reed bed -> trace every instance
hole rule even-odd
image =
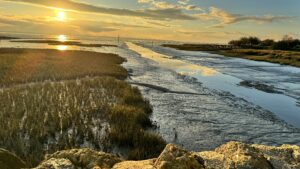
[[[143,98],[139,90],[122,80],[126,78],[128,72],[119,65],[125,60],[116,55],[91,52],[43,50],[29,49],[1,49],[0,59],[0,84],[4,88],[0,88],[0,147],[13,152],[22,158],[31,167],[39,163],[45,154],[61,150],[74,148],[87,147],[97,150],[110,152],[117,147],[124,147],[128,149],[126,156],[130,159],[143,159],[157,156],[165,146],[165,141],[159,136],[146,130],[153,125],[149,117],[152,112],[152,108],[149,102]]]

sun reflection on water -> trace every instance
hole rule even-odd
[[[63,51],[67,50],[68,48],[68,46],[64,45],[58,45],[57,48],[58,50]]]
[[[64,42],[68,41],[68,39],[66,35],[59,35],[57,36],[57,40],[60,44],[61,42],[61,45],[57,45],[56,48],[57,50],[64,51],[68,49],[70,47],[66,45],[64,45]]]

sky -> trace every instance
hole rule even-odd
[[[216,43],[225,43],[233,39],[237,39],[244,36],[256,36],[262,39],[270,38],[278,40],[285,35],[289,35],[295,38],[300,38],[300,0],[0,0],[0,32],[30,33],[48,35],[59,35],[89,37],[106,36],[117,37],[115,36],[148,39],[171,40],[189,42]]]

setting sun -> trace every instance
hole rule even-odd
[[[61,11],[58,11],[57,13],[57,17],[56,15],[58,21],[62,21],[61,22],[65,21],[65,12]]]

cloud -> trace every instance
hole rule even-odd
[[[171,25],[160,22],[150,21],[148,21],[146,22],[152,25],[155,25],[157,28],[157,26],[162,27],[171,27]]]
[[[203,8],[189,4],[189,0],[178,0],[177,3],[171,3],[161,0],[136,0],[140,3],[144,3],[149,4],[153,7],[149,9],[137,10],[124,9],[110,8],[92,5],[93,4],[81,3],[76,1],[70,0],[63,0],[57,1],[53,4],[53,0],[3,0],[5,1],[35,5],[53,8],[62,8],[68,10],[72,10],[80,12],[85,12],[94,13],[115,15],[120,16],[130,16],[143,18],[155,20],[199,20],[197,19],[206,20],[214,20],[220,22],[212,27],[223,27],[227,25],[239,22],[246,21],[255,21],[260,23],[273,22],[281,20],[291,19],[293,17],[285,16],[274,16],[270,15],[266,16],[251,16],[239,14],[234,14],[215,7],[211,7],[204,12]],[[188,10],[201,11],[201,13],[194,14],[190,14],[184,13],[184,10]]]
[[[39,33],[58,34],[71,32],[74,34],[86,34],[93,33],[93,34],[116,31],[123,29],[133,29],[137,30],[138,28],[145,29],[157,27],[158,22],[155,21],[156,25],[152,24],[147,24],[115,22],[101,21],[85,19],[77,20],[71,20],[66,23],[62,23],[56,20],[52,19],[48,17],[32,17],[28,16],[6,15],[0,15],[0,26],[2,31],[8,31],[23,32],[25,29],[29,33]]]
[[[149,3],[153,2],[153,0],[138,0],[138,3]]]
[[[203,10],[199,7],[194,5],[190,5],[188,4],[189,0],[181,0],[176,3],[170,3],[165,1],[159,0],[161,1],[151,0],[138,0],[138,3],[145,4],[149,4],[155,9],[172,9],[189,10],[199,11]]]
[[[26,27],[34,25],[38,25],[44,23],[38,18],[34,19],[30,18],[24,18],[12,15],[0,15],[0,23],[7,26],[11,26]]]
[[[77,11],[82,12],[97,13],[102,14],[106,14],[122,16],[130,16],[148,18],[163,20],[169,19],[170,20],[195,20],[196,18],[187,14],[183,13],[180,9],[155,9],[137,10],[121,9],[113,8],[109,8],[98,6],[93,5],[85,3],[76,2],[71,0],[61,0],[53,2],[53,0],[3,0],[5,1],[30,4],[42,6],[47,7],[61,8],[64,9]],[[148,0],[142,0],[145,2]]]
[[[13,15],[0,15],[0,23],[2,31],[10,31],[21,32],[25,30],[29,33],[41,33],[54,34],[71,32],[74,33],[82,33],[91,32],[95,33],[104,32],[108,32],[117,30],[117,24],[91,21],[79,21],[73,22],[75,23],[70,22],[67,24],[55,21],[50,21],[46,19],[48,18],[37,18],[21,17]],[[124,23],[122,26],[124,27]]]
[[[79,26],[78,28],[84,31],[92,32],[93,33],[108,32],[117,30],[119,29],[112,28],[102,27],[98,25],[89,25],[91,24],[87,25]]]
[[[178,3],[181,4],[185,5],[190,1],[188,0],[179,0]]]
[[[227,25],[236,23],[244,21],[253,21],[261,23],[269,23],[277,21],[289,19],[293,18],[294,17],[286,16],[270,16],[272,15],[264,16],[251,16],[238,14],[234,14],[230,13],[218,8],[214,7],[210,7],[207,13],[196,14],[197,17],[203,20],[215,20],[219,22],[218,24],[212,26],[215,27],[223,27]]]

